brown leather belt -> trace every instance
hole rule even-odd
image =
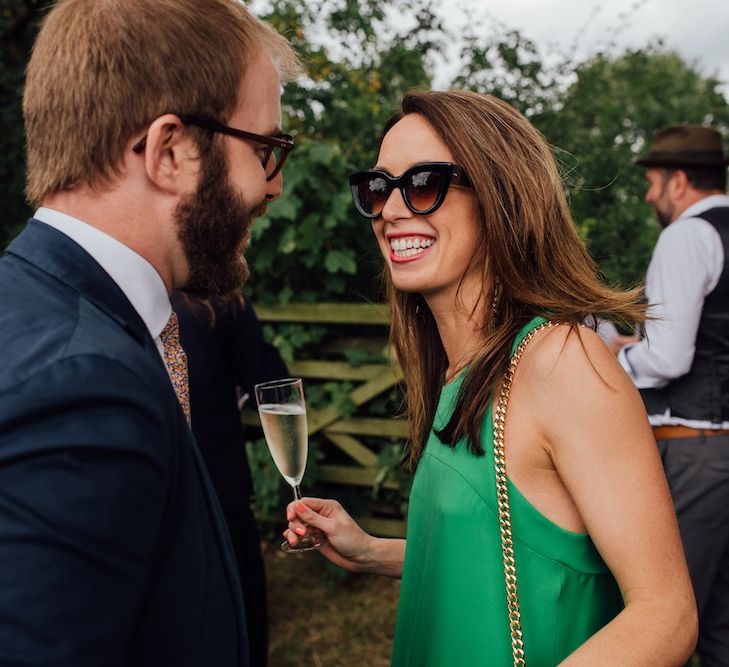
[[[663,440],[683,439],[698,438],[703,436],[708,437],[726,436],[729,435],[729,429],[700,429],[677,425],[669,425],[665,426],[660,426],[652,427],[656,441]]]

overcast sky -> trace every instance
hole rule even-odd
[[[451,27],[460,28],[468,24],[483,28],[488,36],[494,26],[500,24],[507,28],[515,28],[546,52],[552,44],[563,51],[576,43],[578,58],[595,53],[613,42],[620,48],[645,46],[652,38],[662,37],[666,46],[677,51],[690,62],[696,62],[704,75],[717,75],[724,83],[722,90],[729,95],[729,1],[720,0],[584,0],[442,0],[441,13]],[[437,70],[436,85],[445,85],[454,73],[445,62]]]

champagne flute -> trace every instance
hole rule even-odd
[[[254,385],[259,414],[265,438],[275,464],[282,476],[293,488],[295,500],[301,500],[300,483],[306,467],[308,444],[307,421],[302,379],[298,378],[288,378]],[[300,538],[297,546],[293,546],[285,540],[280,547],[286,552],[301,552],[319,548],[321,544],[310,536]]]

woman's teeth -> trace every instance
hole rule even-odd
[[[415,237],[409,237],[407,238],[400,238],[391,240],[390,245],[394,255],[397,257],[409,257],[423,252],[424,250],[432,245],[434,241],[430,239]]]

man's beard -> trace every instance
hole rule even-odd
[[[249,274],[247,263],[243,255],[245,237],[253,218],[265,212],[265,203],[250,208],[229,182],[226,156],[221,147],[213,144],[208,155],[203,158],[200,182],[196,192],[181,201],[174,213],[177,231],[188,266],[188,280],[182,290],[194,297],[205,299],[216,296],[224,296],[241,289]]]
[[[670,202],[666,193],[668,185],[668,176],[664,172],[664,177],[663,186],[660,194],[653,204],[653,206],[656,216],[657,221],[661,229],[665,229],[671,222],[674,216],[675,208]]]
[[[673,216],[673,212],[668,212],[664,210],[660,210],[657,206],[654,205],[654,209],[656,216],[657,221],[661,229],[665,229],[671,222]]]

